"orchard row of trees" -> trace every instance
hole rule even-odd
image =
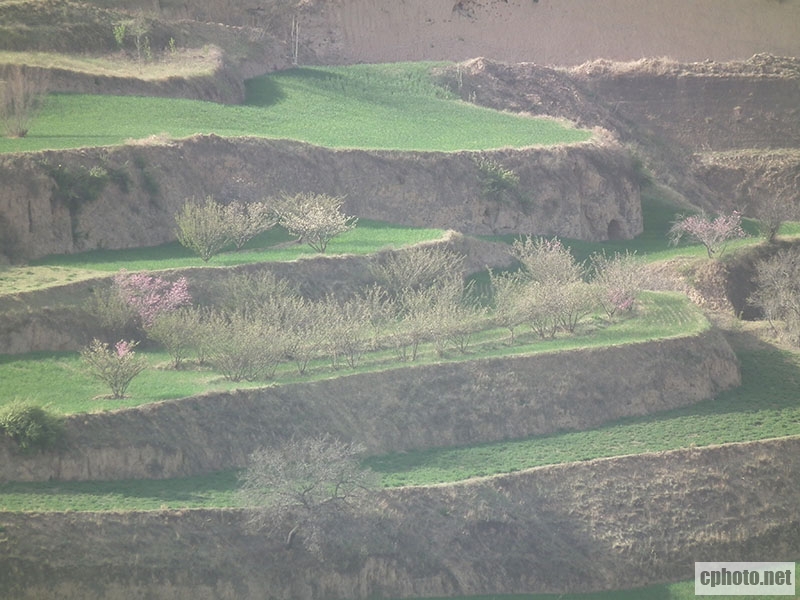
[[[112,334],[108,344],[96,339],[84,353],[87,364],[91,353],[104,368],[93,368],[96,375],[110,384],[114,397],[124,395],[127,385],[113,385],[99,373],[116,369],[126,373],[136,371],[132,353],[137,343],[124,337],[145,337],[170,353],[173,368],[185,368],[188,358],[212,366],[231,381],[271,380],[280,364],[293,364],[298,374],[304,374],[314,361],[327,361],[332,369],[359,367],[366,353],[385,350],[385,360],[416,361],[422,344],[429,344],[440,357],[450,352],[468,353],[476,333],[499,326],[509,330],[509,343],[515,344],[517,331],[526,327],[542,338],[552,338],[558,333],[573,334],[583,318],[600,310],[610,318],[632,308],[642,281],[640,261],[633,255],[593,256],[589,266],[579,265],[566,247],[557,240],[527,238],[514,244],[513,251],[521,266],[518,271],[491,274],[492,299],[480,298],[462,276],[464,256],[438,247],[418,247],[396,252],[371,269],[375,283],[345,298],[329,295],[316,301],[304,297],[285,281],[268,272],[228,275],[218,286],[213,303],[193,301],[186,278],[169,281],[151,274],[119,272],[109,288],[95,291],[90,308],[101,326]]]
[[[210,196],[202,200],[188,199],[176,216],[176,235],[179,242],[191,250],[206,262],[227,247],[234,246],[238,251],[250,240],[278,224],[320,253],[325,251],[330,240],[356,226],[357,220],[342,213],[343,198],[323,194],[301,193],[293,196],[285,194],[271,201],[246,203],[236,200],[224,205]]]

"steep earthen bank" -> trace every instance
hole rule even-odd
[[[800,142],[789,148],[758,151],[748,150],[700,153],[694,156],[694,175],[715,191],[725,200],[719,204],[727,210],[736,209],[750,215],[754,207],[765,205],[784,206],[784,214],[791,220],[800,219],[800,197],[797,192],[800,188]]]
[[[602,348],[399,368],[375,373],[347,375],[328,380],[212,394],[111,412],[76,415],[67,418],[65,446],[60,450],[30,455],[18,455],[7,440],[0,440],[0,481],[101,480],[136,478],[168,478],[245,466],[248,455],[260,446],[278,444],[289,436],[327,433],[364,444],[370,454],[479,443],[568,430],[581,431],[621,417],[653,413],[709,399],[740,382],[737,358],[722,335],[713,330],[696,336]]]
[[[796,151],[780,150],[800,148],[800,60],[758,54],[744,61],[726,62],[679,63],[664,59],[644,59],[626,64],[600,60],[570,69],[548,67],[533,63],[506,64],[482,58],[438,70],[438,80],[466,99],[495,109],[563,117],[584,127],[602,127],[615,133],[620,139],[636,148],[637,155],[660,182],[669,185],[692,202],[713,211],[730,210],[732,191],[740,206],[759,200],[759,186],[773,192],[776,185],[785,187],[786,171],[792,159],[796,170]],[[759,170],[757,181],[741,177],[741,170]],[[708,152],[728,151],[723,157]],[[720,177],[720,168],[728,170]]]
[[[329,540],[321,555],[310,555],[298,546],[287,550],[279,537],[246,529],[246,513],[238,510],[210,510],[110,513],[0,514],[0,586],[7,600],[131,600],[249,600],[280,599],[307,600],[521,593],[557,593],[630,588],[662,582],[692,579],[695,561],[739,561],[792,560],[800,555],[800,438],[796,437],[563,464],[451,485],[383,491],[375,502],[378,511],[346,525],[367,536],[354,543]]]
[[[425,153],[328,149],[295,142],[260,139],[225,139],[212,135],[171,142],[0,156],[0,204],[2,251],[18,260],[90,249],[156,245],[175,239],[173,216],[187,198],[211,195],[222,201],[260,199],[282,193],[312,192],[346,196],[345,210],[359,217],[410,225],[448,228],[467,233],[532,233],[593,240],[635,237],[642,229],[638,178],[631,155],[620,145],[606,139],[566,146],[485,152]],[[518,191],[507,202],[484,198],[479,178],[478,157],[489,157],[519,175]]]
[[[667,56],[684,61],[744,59],[759,52],[787,55],[800,55],[796,26],[800,19],[800,7],[797,3],[771,0],[707,0],[699,4],[692,0],[675,0],[667,4],[626,0],[598,0],[588,5],[582,0],[406,0],[397,3],[380,0],[306,0],[294,3],[300,10],[292,10],[288,3],[264,1],[244,4],[229,0],[188,0],[178,3],[159,2],[164,17],[269,27],[274,34],[290,41],[292,16],[299,19],[298,51],[302,62],[341,63],[434,60],[462,60],[480,55],[511,62],[532,61],[542,64],[574,65],[600,57],[616,60],[635,60],[644,56]],[[152,8],[151,0],[133,0],[146,9]]]

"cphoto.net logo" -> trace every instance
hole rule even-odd
[[[741,595],[754,596],[780,595],[795,596],[795,562],[695,562],[695,596]]]

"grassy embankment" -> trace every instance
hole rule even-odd
[[[795,353],[752,346],[743,333],[736,346],[742,365],[742,386],[725,392],[713,399],[690,406],[644,417],[627,418],[589,431],[560,433],[523,439],[458,448],[448,448],[408,452],[368,458],[366,464],[380,474],[383,486],[422,485],[463,480],[473,477],[512,472],[543,465],[723,443],[764,439],[800,434],[800,408],[797,401],[797,390],[800,383],[800,357]],[[170,480],[113,482],[8,483],[0,486],[0,510],[23,511],[54,511],[141,510],[236,506],[237,472],[227,471],[210,475]]]
[[[250,136],[299,140],[326,147],[431,151],[482,150],[503,147],[518,147],[586,141],[591,134],[551,119],[525,117],[479,107],[462,102],[431,82],[429,75],[430,63],[299,68],[248,80],[245,105],[235,106],[192,100],[144,97],[67,94],[53,94],[48,97],[41,112],[31,125],[28,135],[21,139],[0,138],[0,153],[121,144],[128,140],[158,136],[181,138],[201,133],[211,133],[228,137]]]
[[[249,241],[242,250],[221,252],[206,263],[177,242],[157,246],[116,250],[99,250],[67,255],[53,255],[36,260],[25,266],[0,267],[0,295],[30,291],[108,275],[125,268],[129,272],[198,267],[229,267],[253,263],[289,261],[318,254],[308,245],[293,243],[294,238],[281,227],[275,228]],[[358,222],[357,227],[333,239],[326,250],[326,256],[351,254],[366,255],[385,249],[398,248],[441,238],[444,234],[444,230],[409,227],[364,219]]]
[[[399,362],[392,348],[365,354],[356,370],[344,367],[334,372],[327,357],[311,363],[306,374],[300,377],[292,363],[280,365],[272,384],[316,380],[342,374],[365,372],[455,360],[508,356],[624,344],[693,334],[705,330],[708,324],[701,312],[678,294],[644,294],[637,315],[612,322],[598,319],[585,323],[579,335],[558,337],[553,340],[540,340],[532,334],[518,335],[514,346],[507,344],[509,333],[505,330],[492,327],[476,333],[466,355],[453,350],[443,357],[437,355],[431,344],[421,345],[418,360],[412,363]],[[54,411],[67,414],[131,407],[163,400],[180,398],[208,391],[263,386],[271,382],[229,382],[208,367],[175,370],[167,367],[170,357],[164,352],[142,352],[152,367],[137,377],[130,386],[127,398],[120,400],[98,399],[109,391],[82,372],[79,355],[75,353],[35,353],[24,355],[0,355],[0,380],[4,381],[0,405],[19,399],[47,406]],[[51,381],[59,381],[59,386],[52,386]]]

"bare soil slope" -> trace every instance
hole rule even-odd
[[[800,441],[797,437],[558,465],[458,484],[384,491],[376,501],[381,513],[339,525],[361,532],[374,527],[371,537],[352,546],[329,541],[318,556],[296,547],[288,550],[276,536],[246,531],[245,514],[237,510],[160,511],[98,514],[86,513],[24,514],[0,513],[0,584],[6,600],[101,600],[160,599],[179,600],[228,600],[372,598],[579,591],[628,588],[692,577],[694,560],[754,561],[774,556],[796,557],[800,549],[800,515],[797,504],[800,481]]]
[[[598,58],[627,61],[644,57],[667,56],[683,61],[744,59],[758,52],[792,56],[800,54],[800,2],[768,0],[678,0],[670,2],[643,2],[639,0],[600,0],[587,3],[583,0],[405,0],[401,2],[387,2],[383,0],[340,0],[332,2],[314,2],[317,9],[301,21],[300,37],[323,61],[374,62],[408,60],[462,60],[479,55],[510,62],[531,61],[543,64],[571,65]]]

